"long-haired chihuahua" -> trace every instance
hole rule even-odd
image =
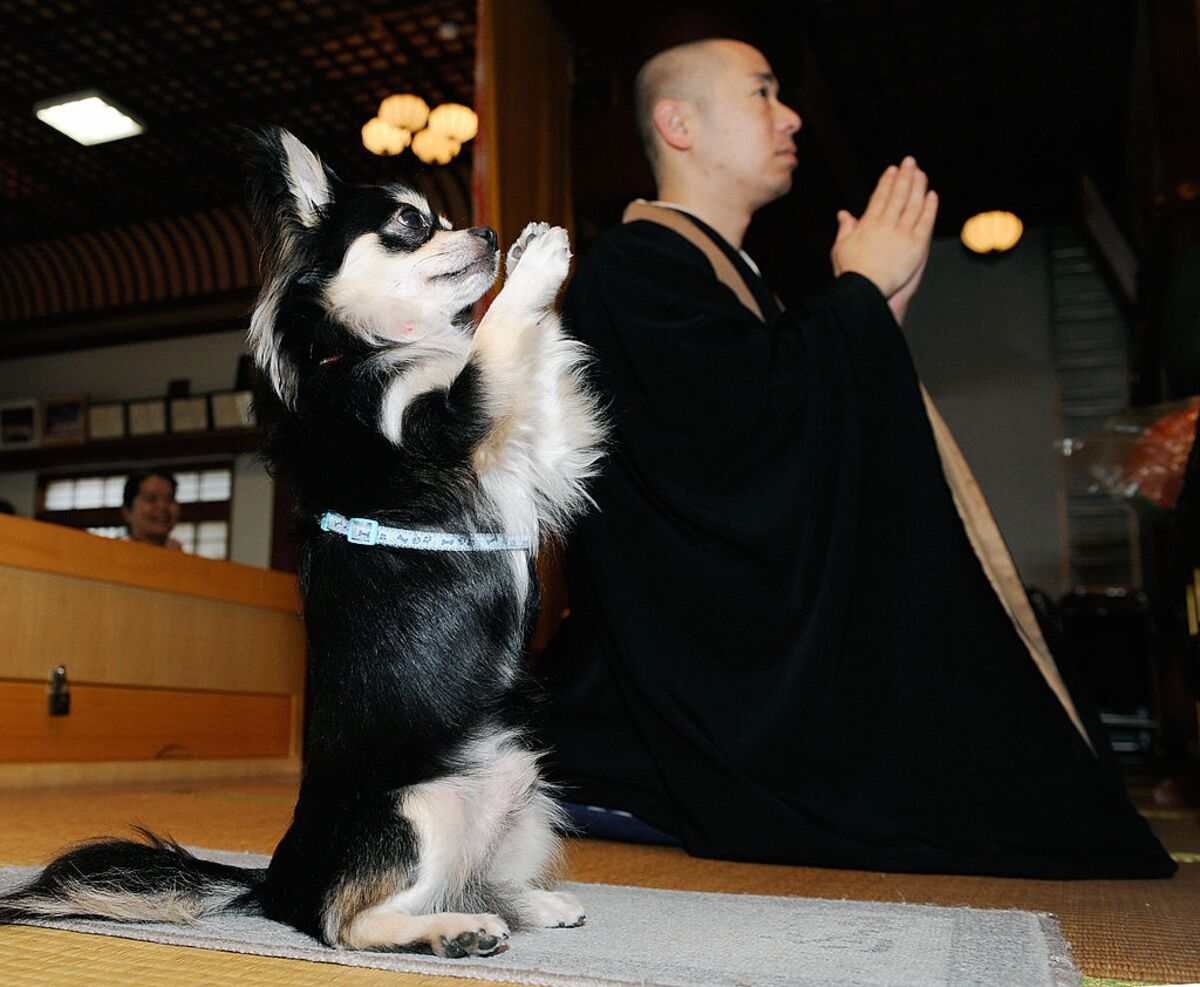
[[[587,501],[584,482],[597,468],[604,433],[595,401],[582,381],[583,351],[563,334],[553,306],[571,259],[565,230],[531,223],[507,253],[505,284],[476,328],[467,313],[496,280],[499,254],[495,232],[485,227],[455,230],[412,188],[345,185],[290,133],[273,128],[250,141],[251,213],[262,246],[263,284],[248,336],[274,405],[267,457],[295,500],[308,661],[305,770],[293,820],[265,870],[240,869],[198,859],[173,842],[143,832],[143,840],[104,839],[77,847],[47,866],[33,882],[0,900],[0,921],[90,915],[128,921],[189,921],[212,911],[252,909],[335,946],[359,949],[426,949],[453,957],[494,953],[513,929],[581,924],[585,915],[578,901],[545,885],[558,849],[558,809],[539,776],[539,753],[527,737],[527,684],[522,658],[540,597],[534,553],[548,532],[561,532]]]

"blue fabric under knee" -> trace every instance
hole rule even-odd
[[[680,846],[680,839],[657,829],[626,811],[562,801],[561,806],[565,810],[576,833],[593,838],[640,844],[653,845]]]

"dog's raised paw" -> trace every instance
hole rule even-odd
[[[568,273],[571,255],[569,239],[565,229],[542,223],[530,223],[510,250],[507,261],[507,277],[504,291],[511,301],[536,309],[550,306]]]
[[[550,224],[543,222],[530,222],[511,246],[506,257],[506,276],[511,276],[518,263],[523,256],[529,243],[536,238],[550,230]]]

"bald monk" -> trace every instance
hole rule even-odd
[[[842,868],[1056,878],[1168,876],[1176,868],[1126,797],[1095,719],[1068,687],[1039,630],[1001,538],[946,428],[923,394],[898,326],[925,268],[938,201],[912,157],[885,170],[861,217],[842,210],[831,255],[836,279],[825,292],[784,311],[740,245],[755,211],[790,191],[801,118],[780,101],[776,77],[760,51],[734,40],[710,40],[666,50],[642,67],[636,87],[638,121],[660,201],[637,204],[587,252],[565,300],[567,324],[596,354],[596,382],[612,405],[613,453],[594,493],[598,507],[571,537],[566,554],[572,613],[542,663],[552,698],[545,714],[544,736],[554,750],[549,768],[566,801],[618,811],[700,856]]]

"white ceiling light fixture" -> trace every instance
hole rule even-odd
[[[40,102],[34,106],[34,113],[43,122],[83,145],[89,146],[136,136],[144,132],[145,128],[141,121],[95,90],[90,90]]]
[[[440,134],[460,144],[472,139],[478,134],[478,117],[474,110],[462,104],[448,103],[437,106],[430,114],[428,120],[428,129]]]
[[[997,210],[974,215],[964,223],[960,236],[963,243],[970,251],[980,254],[1001,253],[1011,250],[1019,241],[1023,233],[1023,222],[1012,212]]]
[[[412,136],[409,131],[392,125],[379,117],[374,117],[364,125],[361,131],[363,145],[374,154],[382,156],[391,156],[401,153],[411,142]]]
[[[394,126],[415,133],[425,127],[430,113],[429,107],[425,100],[414,94],[392,94],[381,101],[377,117]]]
[[[380,102],[377,115],[362,127],[362,143],[367,150],[379,156],[393,156],[410,146],[414,155],[427,164],[448,164],[459,152],[463,144],[477,136],[479,127],[477,114],[470,107],[456,103],[442,104],[431,110],[425,100],[411,93],[389,95]]]
[[[447,164],[456,156],[460,149],[459,143],[431,129],[427,128],[414,135],[411,146],[414,154],[422,161],[428,164]]]

